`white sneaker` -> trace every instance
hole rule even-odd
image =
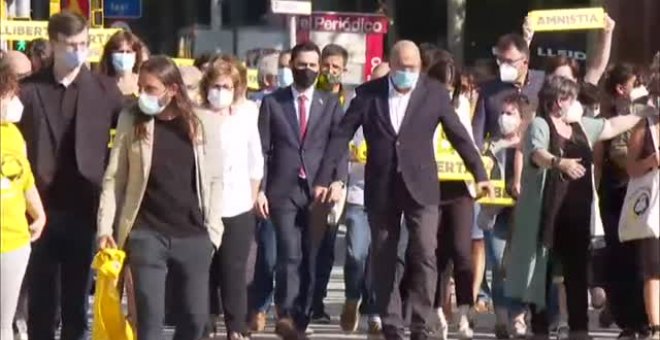
[[[314,330],[309,326],[308,325],[305,331],[305,335],[309,336],[314,334]]]
[[[568,340],[570,337],[570,329],[567,323],[565,322],[560,322],[557,327],[556,335],[556,339],[559,340]]]
[[[457,335],[459,339],[464,340],[470,340],[474,337],[474,333],[468,322],[460,322],[459,325],[458,333]]]
[[[436,309],[436,315],[438,319],[438,328],[436,333],[440,340],[447,340],[448,338],[448,330],[449,328],[448,323],[444,314],[444,312],[442,308],[438,308],[440,309]]]
[[[19,319],[21,320],[16,320],[15,324],[17,329],[17,331],[14,336],[14,340],[28,340],[28,336],[27,325],[25,320]]]
[[[527,335],[527,326],[525,323],[524,319],[522,320],[519,319],[514,321],[511,328],[513,337],[519,339],[525,339]]]

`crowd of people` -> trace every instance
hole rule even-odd
[[[356,333],[362,316],[366,316],[369,333],[388,339],[447,339],[450,324],[455,320],[459,339],[473,339],[474,314],[493,305],[496,338],[588,339],[589,302],[601,310],[601,324],[617,323],[623,339],[660,339],[660,254],[658,173],[660,169],[660,52],[651,66],[609,62],[615,22],[608,17],[597,48],[583,72],[576,61],[563,56],[551,58],[545,71],[530,69],[530,45],[534,33],[526,23],[522,32],[503,35],[493,49],[497,70],[461,68],[450,53],[435,46],[402,40],[392,46],[388,61],[374,67],[370,80],[354,89],[343,82],[350,56],[344,47],[301,42],[290,50],[261,55],[258,64],[259,91],[248,91],[246,65],[237,57],[225,54],[200,56],[193,66],[178,66],[167,56],[152,55],[138,36],[123,30],[110,37],[99,63],[90,66],[87,19],[66,10],[49,18],[48,39],[31,41],[27,55],[14,51],[3,52],[0,59],[1,137],[1,339],[36,339],[85,339],[88,335],[89,296],[93,281],[92,260],[98,249],[119,248],[127,253],[119,288],[128,303],[128,317],[139,340],[162,340],[164,324],[175,326],[174,339],[191,340],[212,336],[224,321],[228,339],[245,339],[266,329],[271,313],[275,319],[275,334],[287,340],[307,339],[313,331],[312,324],[332,322],[324,304],[335,258],[335,245],[340,225],[345,225],[344,304],[339,320],[342,330]],[[438,150],[457,154],[472,176],[472,180],[443,180],[437,169]],[[503,181],[512,206],[476,202],[495,195],[494,181]],[[487,267],[493,279],[484,280]]]

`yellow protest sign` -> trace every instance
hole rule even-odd
[[[258,79],[258,70],[254,68],[248,68],[247,71],[247,86],[249,90],[257,91],[261,88],[260,87]]]
[[[515,201],[508,193],[506,189],[506,184],[504,180],[492,180],[491,182],[495,189],[495,197],[492,198],[488,197],[480,198],[477,202],[484,205],[515,206]]]
[[[47,29],[48,21],[33,21],[11,20],[3,20],[0,24],[0,40],[26,40],[28,41],[40,38],[48,39]],[[120,29],[112,28],[91,28],[89,31],[90,52],[88,62],[98,62],[102,54],[104,45],[112,35],[116,33]]]
[[[601,29],[605,27],[605,19],[606,15],[605,10],[601,7],[596,7],[592,8],[564,9],[531,11],[527,14],[531,27],[535,32],[550,31],[579,30],[584,29]]]
[[[172,59],[177,66],[194,66],[194,59],[186,58],[172,58]]]
[[[441,125],[438,125],[435,143],[435,157],[438,169],[438,176],[441,181],[473,181],[474,178],[465,165],[462,159],[448,140]],[[494,163],[490,157],[482,157],[482,161],[489,175],[494,165]]]

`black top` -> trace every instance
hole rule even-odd
[[[58,135],[54,139],[60,142],[55,145],[57,166],[52,185],[47,195],[46,200],[52,208],[70,211],[80,211],[85,212],[94,211],[97,204],[94,193],[89,182],[80,174],[77,164],[77,156],[75,151],[76,137],[76,117],[78,109],[79,88],[87,86],[93,80],[89,75],[90,71],[83,67],[71,84],[65,86],[56,80],[51,71],[47,85],[43,90],[45,95],[43,98],[51,110],[56,110],[60,120],[54,133]]]
[[[197,194],[195,157],[192,143],[183,128],[181,117],[168,121],[155,119],[152,162],[146,190],[138,215],[136,227],[148,227],[171,237],[185,237],[205,232],[203,218],[200,208]]]

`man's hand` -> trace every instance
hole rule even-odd
[[[333,182],[330,186],[328,192],[326,196],[325,202],[330,203],[334,203],[339,202],[344,194],[344,185],[342,182],[338,181],[339,182]]]
[[[116,242],[114,240],[112,236],[108,235],[103,235],[105,236],[100,236],[97,241],[99,250],[100,249],[111,248],[117,248]]]
[[[579,179],[586,174],[586,170],[584,166],[580,163],[581,159],[572,159],[564,158],[559,161],[558,167],[560,171],[568,176],[573,180]]]
[[[328,194],[329,190],[327,187],[319,186],[315,186],[313,190],[313,195],[314,201],[321,203],[325,202],[326,198]]]
[[[33,221],[29,226],[29,230],[31,237],[31,242],[35,242],[36,241],[41,237],[46,221],[45,217],[43,218],[39,218]]]
[[[257,195],[257,197],[255,203],[255,210],[259,218],[267,219],[269,216],[269,205],[268,200],[264,192],[260,191]]]
[[[495,190],[493,184],[489,181],[483,181],[477,183],[477,199],[479,199],[483,197],[495,198]]]

